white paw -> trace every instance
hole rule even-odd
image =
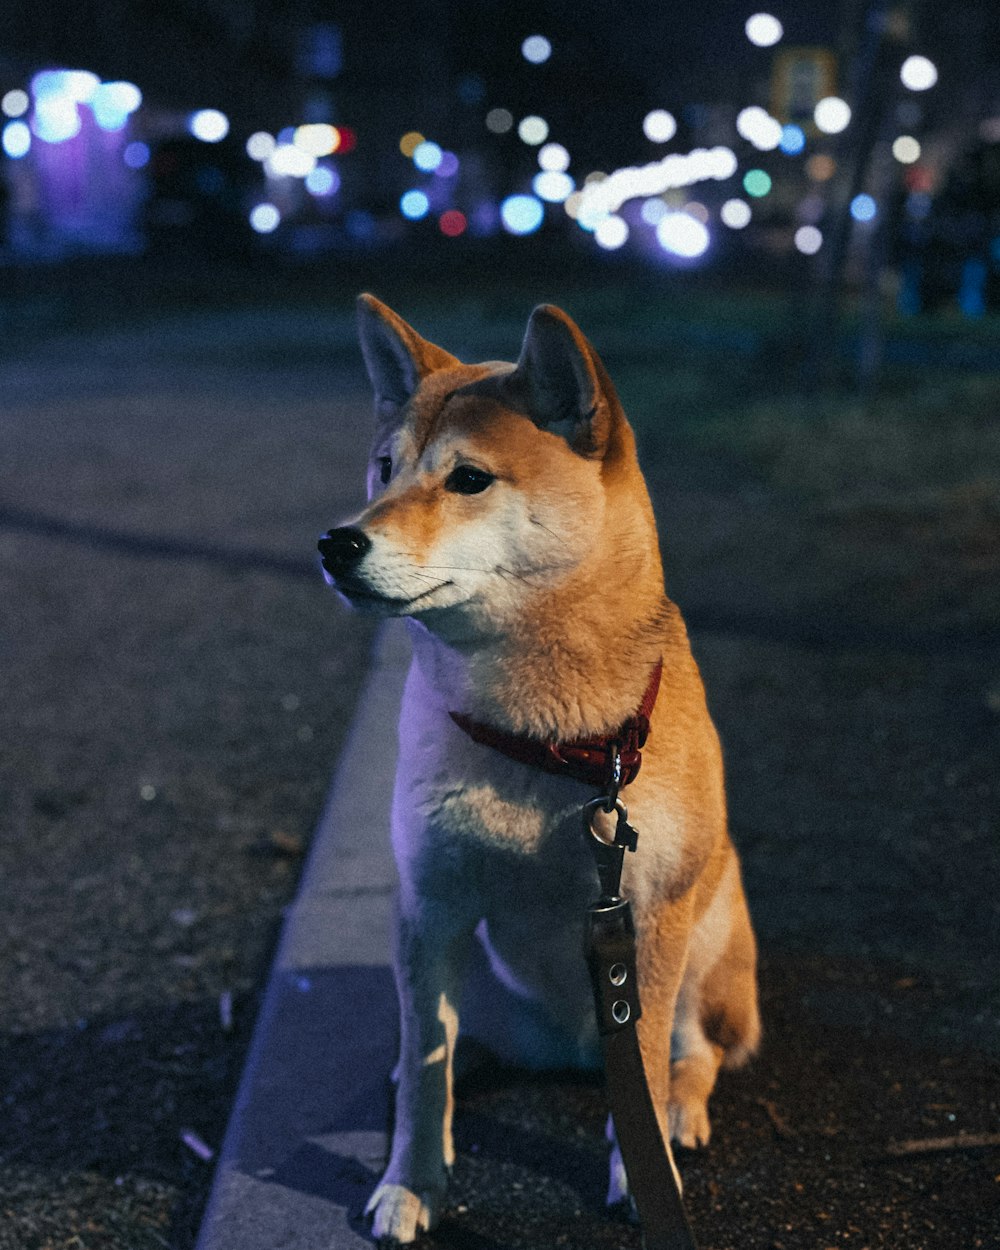
[[[422,1232],[431,1230],[437,1222],[443,1206],[444,1191],[428,1190],[417,1194],[401,1184],[383,1182],[376,1188],[366,1207],[366,1214],[372,1216],[372,1233],[377,1242],[411,1243]]]
[[[683,1100],[671,1098],[668,1107],[668,1123],[670,1138],[686,1148],[693,1149],[699,1146],[708,1146],[711,1134],[711,1130],[706,1101],[695,1098],[690,1098]]]

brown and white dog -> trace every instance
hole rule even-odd
[[[662,675],[640,773],[621,794],[641,837],[637,854],[627,856],[622,890],[631,900],[637,926],[641,1051],[664,1139],[695,1147],[709,1139],[707,1104],[719,1067],[741,1064],[759,1044],[755,943],[727,822],[720,748],[680,612],[666,597],[654,517],[629,426],[601,360],[570,318],[552,305],[534,309],[517,363],[465,364],[426,340],[373,296],[359,297],[360,344],[375,393],[377,426],[368,475],[369,506],[350,522],[319,541],[327,576],[353,605],[409,620],[415,650],[401,709],[399,761],[392,808],[392,835],[400,879],[395,965],[402,1021],[395,1127],[389,1164],[369,1203],[377,1239],[405,1243],[435,1224],[452,1162],[453,1055],[460,1026],[475,1025],[501,1057],[533,1067],[597,1064],[599,1056],[593,1001],[583,954],[584,913],[598,891],[594,864],[582,840],[581,807],[595,793],[580,781],[548,773],[472,739],[451,714],[530,741],[563,743],[610,734],[637,711],[658,662]],[[628,1196],[620,1155],[613,1147],[609,1202]]]

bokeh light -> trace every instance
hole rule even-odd
[[[276,140],[269,132],[259,131],[252,134],[246,141],[246,151],[249,157],[257,161],[264,161],[272,154],[276,146]]]
[[[759,47],[772,47],[780,41],[784,33],[782,24],[777,18],[770,14],[764,13],[758,13],[751,16],[745,23],[745,33],[751,43]]]
[[[500,207],[501,221],[507,232],[517,235],[528,235],[538,230],[544,218],[544,207],[541,201],[535,196],[516,194],[503,199]]]
[[[863,193],[856,196],[851,200],[850,209],[851,216],[858,222],[868,222],[874,219],[877,213],[876,203],[872,196]]]
[[[273,204],[267,202],[256,205],[249,214],[249,223],[255,232],[261,234],[268,234],[276,230],[281,221],[281,214],[278,208]]]
[[[31,127],[37,137],[47,143],[59,144],[75,137],[81,129],[81,122],[77,105],[73,99],[65,95],[47,94],[36,100],[35,110],[32,118]]]
[[[801,253],[807,255],[812,255],[819,251],[823,241],[822,233],[818,228],[812,225],[803,225],[796,230],[794,237],[794,243],[797,250]]]
[[[547,122],[538,115],[529,115],[521,120],[518,126],[518,134],[522,141],[531,146],[543,144],[548,137],[549,129]]]
[[[20,89],[12,89],[4,94],[0,103],[0,108],[6,117],[13,118],[19,118],[29,109],[30,99],[27,93]]]
[[[806,135],[800,126],[793,124],[787,124],[782,128],[779,147],[787,155],[799,155],[803,150],[806,143]]]
[[[509,132],[513,126],[514,122],[513,114],[507,108],[497,107],[490,110],[486,115],[485,124],[492,133],[501,134]]]
[[[720,218],[727,227],[738,230],[745,228],[750,222],[752,218],[752,211],[749,204],[745,201],[737,198],[733,198],[724,202],[720,210]]]
[[[142,102],[142,93],[135,84],[125,81],[113,81],[100,84],[94,93],[90,102],[94,117],[99,128],[109,132],[121,131],[127,124],[130,115],[139,109]]]
[[[843,131],[849,125],[852,114],[849,104],[839,97],[829,96],[818,101],[814,110],[814,122],[819,130],[827,134],[837,134]]]
[[[629,236],[629,228],[624,219],[615,215],[609,215],[601,220],[597,225],[594,232],[595,241],[605,250],[616,250],[624,245]]]
[[[316,166],[316,158],[291,143],[277,145],[270,157],[265,162],[265,170],[271,177],[292,177],[305,178]]]
[[[16,120],[9,122],[4,126],[0,142],[6,155],[12,159],[19,159],[23,157],[29,152],[31,145],[31,135],[29,127],[24,121]]]
[[[894,140],[892,147],[892,154],[900,164],[911,164],[917,161],[921,155],[921,146],[918,140],[908,135],[901,135]]]
[[[453,238],[458,237],[465,232],[468,223],[466,217],[461,211],[453,209],[443,212],[439,219],[439,230],[447,237]]]
[[[415,131],[411,131],[404,134],[401,138],[399,144],[399,149],[404,156],[409,159],[413,157],[415,151],[425,140],[425,136],[419,132]]]
[[[783,132],[781,123],[771,116],[761,106],[750,106],[741,110],[736,119],[736,127],[739,134],[759,150],[767,151],[775,149],[781,143]]]
[[[832,157],[824,153],[818,153],[810,157],[806,163],[806,174],[812,181],[819,182],[828,181],[836,171],[836,163]]]
[[[561,143],[546,143],[540,150],[538,156],[538,164],[542,170],[547,171],[561,172],[568,169],[570,162],[570,155],[568,151]]]
[[[541,172],[535,176],[532,182],[532,190],[540,199],[553,203],[562,203],[575,191],[575,184],[572,178],[563,171],[551,170]]]
[[[442,178],[455,176],[459,169],[459,160],[455,153],[446,150],[441,153],[441,159],[433,173]]]
[[[429,199],[424,191],[417,189],[413,189],[404,193],[400,200],[400,211],[408,220],[419,220],[426,216],[429,210]]]
[[[148,164],[150,157],[150,148],[145,142],[135,141],[126,145],[123,154],[123,161],[128,168],[137,170],[143,168]]]
[[[671,113],[663,109],[655,109],[647,113],[643,121],[643,131],[649,140],[656,143],[664,143],[673,138],[677,130],[676,120]]]
[[[307,174],[305,180],[305,186],[312,195],[321,197],[335,194],[339,189],[341,180],[337,171],[325,165],[319,165]]]
[[[911,55],[904,60],[900,70],[900,79],[904,86],[913,91],[921,91],[928,90],[936,84],[938,77],[938,72],[936,67],[930,59],[921,55]]]
[[[709,232],[703,223],[683,212],[670,212],[662,218],[656,228],[656,233],[659,244],[666,251],[681,258],[692,259],[704,254],[710,242]]]
[[[645,223],[656,226],[669,210],[663,199],[658,197],[653,197],[644,201],[640,210],[641,217]]]
[[[195,138],[208,143],[218,143],[228,135],[230,127],[228,118],[221,111],[214,109],[202,109],[191,114],[188,120],[188,130]]]
[[[772,180],[765,170],[754,168],[747,171],[743,179],[743,187],[747,194],[755,198],[761,198],[769,194],[772,188]]]
[[[551,55],[552,49],[550,41],[543,35],[536,34],[526,38],[521,45],[522,56],[531,64],[541,64],[548,60]]]
[[[443,152],[440,146],[432,141],[424,140],[413,151],[412,158],[414,165],[423,172],[434,172],[442,162]]]
[[[294,145],[307,153],[316,157],[321,157],[333,154],[340,145],[340,135],[336,127],[325,123],[312,123],[298,126],[295,130],[293,141]]]

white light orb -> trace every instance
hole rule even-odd
[[[922,149],[918,140],[908,135],[901,135],[894,140],[892,147],[892,154],[900,164],[912,164],[920,158]]]
[[[273,232],[281,222],[281,213],[275,205],[268,203],[261,203],[254,207],[249,216],[249,221],[252,229],[258,234],[268,234]]]
[[[308,153],[304,152],[293,144],[278,144],[265,163],[265,169],[268,175],[276,177],[286,176],[304,178],[316,167],[316,158]]]
[[[737,198],[733,198],[723,203],[720,210],[720,218],[727,227],[738,230],[746,227],[752,219],[752,212],[749,204],[745,201]]]
[[[191,114],[188,121],[189,132],[196,138],[204,142],[211,143],[218,143],[227,136],[230,128],[228,118],[221,111],[213,109],[202,109]]]
[[[904,86],[913,91],[921,91],[929,89],[935,85],[938,79],[938,72],[936,67],[930,59],[921,55],[913,55],[906,58],[900,69],[900,78]]]
[[[796,230],[794,237],[795,248],[801,253],[807,255],[814,255],[822,247],[823,237],[821,231],[813,225],[803,225]]]
[[[643,120],[643,131],[649,140],[656,143],[664,143],[673,138],[677,130],[677,124],[673,115],[665,109],[656,109],[649,112]]]
[[[758,13],[751,16],[745,23],[745,33],[751,43],[759,47],[772,47],[780,41],[784,33],[782,23],[773,15],[765,13]]]
[[[750,106],[741,110],[736,119],[736,127],[739,134],[756,148],[762,151],[774,150],[781,142],[783,131],[782,125],[759,106]]]
[[[321,157],[330,155],[336,150],[340,143],[340,135],[335,127],[326,123],[310,123],[296,127],[293,140],[295,146],[315,157]]]
[[[29,109],[30,99],[27,93],[20,89],[14,89],[5,93],[0,101],[0,107],[5,115],[10,118],[19,118]]]
[[[254,160],[264,161],[275,151],[276,143],[274,136],[267,132],[259,131],[251,135],[246,142],[246,150],[249,157]]]
[[[548,60],[551,55],[552,49],[550,41],[544,35],[533,35],[526,38],[521,45],[521,51],[525,60],[532,64],[541,64]]]
[[[568,169],[570,162],[570,155],[568,151],[563,145],[556,143],[546,143],[541,148],[538,155],[538,163],[541,169],[548,172],[562,172]]]
[[[595,227],[594,236],[597,243],[605,250],[616,250],[625,244],[629,236],[629,228],[624,219],[616,215],[610,215],[603,218]]]
[[[664,250],[685,259],[692,259],[701,255],[707,250],[710,240],[709,232],[703,223],[682,212],[672,212],[665,215],[656,228],[657,239]]]
[[[532,187],[534,194],[544,201],[552,203],[563,203],[575,189],[574,181],[569,175],[562,171],[551,170],[541,172],[532,180]]]
[[[843,131],[849,125],[852,114],[849,104],[839,97],[832,96],[824,98],[817,102],[814,111],[814,121],[819,130],[827,134],[837,134]]]
[[[543,144],[548,137],[549,129],[547,122],[538,115],[529,115],[521,120],[518,126],[518,134],[522,141],[531,146],[537,146]]]

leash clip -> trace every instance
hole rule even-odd
[[[613,809],[617,814],[614,836],[610,841],[601,835],[595,826],[595,821],[599,812],[608,812],[606,795],[599,795],[585,804],[582,813],[585,832],[590,834],[590,845],[594,856],[600,882],[602,903],[618,900],[625,850],[635,852],[639,833],[628,821],[628,808],[621,798],[614,798]]]

